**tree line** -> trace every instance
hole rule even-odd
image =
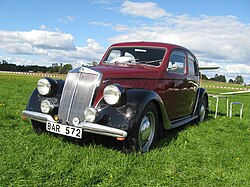
[[[219,82],[228,82],[226,81],[226,77],[223,75],[221,75],[215,74],[215,77],[210,78],[210,79],[205,75],[203,73],[202,78],[204,80],[211,80]],[[233,80],[234,79],[229,79],[228,83],[229,82],[230,83],[243,84],[244,82],[244,80],[242,76],[241,75],[237,75],[235,79]]]
[[[67,64],[63,65],[62,64],[58,65],[57,63],[52,65],[51,67],[42,66],[34,65],[18,65],[10,63],[9,64],[6,60],[2,60],[1,62],[0,60],[0,71],[5,71],[22,72],[31,72],[38,73],[36,72],[49,73],[53,73],[66,74],[72,69],[72,65],[71,64]]]

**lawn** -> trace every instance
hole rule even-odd
[[[221,101],[219,109],[219,115],[217,119],[213,119],[213,113],[215,109],[215,99],[210,98],[211,113],[208,120],[204,123],[199,125],[188,125],[182,128],[169,131],[164,139],[158,143],[156,148],[145,154],[135,153],[127,154],[116,147],[106,145],[111,142],[105,143],[89,143],[81,146],[79,142],[69,141],[62,137],[49,134],[38,135],[33,132],[30,122],[21,120],[21,113],[25,108],[29,97],[36,84],[38,77],[19,75],[0,74],[0,171],[0,186],[105,186],[250,186],[250,109],[250,94],[235,95],[229,96],[230,101],[238,101],[244,103],[244,113],[243,120],[239,120],[238,111],[235,107],[235,115],[231,119],[226,116],[226,106],[224,100]],[[209,93],[214,94],[229,91],[222,89],[208,88]],[[205,81],[202,85],[206,85]]]

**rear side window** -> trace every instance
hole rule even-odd
[[[188,69],[189,75],[195,75],[195,59],[193,57],[193,55],[192,57],[189,53],[188,56]]]
[[[188,54],[188,69],[189,75],[198,75],[197,62],[195,58],[189,53]]]
[[[173,51],[170,57],[170,60],[169,61],[167,71],[170,73],[183,74],[187,73],[185,72],[186,62],[186,56],[184,51]]]

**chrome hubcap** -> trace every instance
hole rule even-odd
[[[200,109],[200,122],[203,122],[204,121],[206,110],[205,103],[203,100],[202,105]]]
[[[150,134],[150,127],[151,125],[149,120],[147,116],[144,116],[143,121],[142,119],[142,124],[140,130],[140,138],[142,141],[146,141],[148,138]]]
[[[148,151],[153,141],[155,133],[155,119],[154,115],[150,110],[143,118],[140,125],[139,130],[139,134],[138,139],[139,147],[142,153]]]

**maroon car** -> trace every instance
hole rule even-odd
[[[194,120],[201,122],[207,117],[208,105],[208,97],[205,89],[199,87],[199,69],[196,57],[187,49],[183,47],[171,44],[150,42],[128,42],[115,44],[110,47],[104,55],[99,66],[87,67],[81,67],[74,69],[68,73],[66,81],[47,78],[40,79],[28,102],[27,109],[23,111],[23,115],[31,119],[34,130],[38,133],[46,131],[76,138],[84,139],[87,134],[90,133],[113,137],[133,145],[136,149],[142,152],[146,152],[155,144],[157,137],[159,137],[165,129],[171,129],[182,125]]]

